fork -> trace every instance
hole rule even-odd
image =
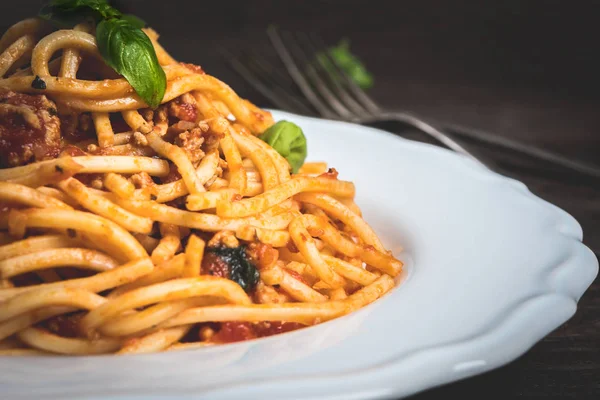
[[[426,134],[452,150],[484,166],[489,167],[449,135],[423,119],[404,111],[392,111],[383,109],[352,80],[329,53],[323,40],[315,34],[280,32],[276,27],[269,27],[267,33],[273,47],[289,74],[288,78],[262,56],[241,51],[242,57],[221,48],[221,51],[234,70],[252,86],[279,107],[286,110],[306,115],[314,114],[310,106],[324,118],[366,124],[388,121],[400,122],[413,127]],[[538,148],[480,131],[461,127],[453,127],[453,133],[478,141],[502,147],[565,167],[591,176],[600,177],[600,169]],[[299,99],[303,97],[311,106]]]

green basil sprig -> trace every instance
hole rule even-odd
[[[337,64],[357,85],[363,89],[367,89],[373,86],[374,82],[374,78],[361,61],[350,50],[350,43],[348,39],[342,39],[337,46],[329,48],[328,51],[329,56],[333,58]],[[317,59],[321,64],[325,68],[334,76],[338,75],[337,71],[324,53],[317,53]]]
[[[307,155],[307,143],[306,138],[303,133],[302,129],[292,122],[283,120],[278,122],[266,130],[259,138],[267,143],[286,159],[290,165],[293,173],[297,173],[301,166],[303,165]]]
[[[123,15],[119,11],[110,6],[106,0],[52,0],[45,4],[38,14],[40,17],[53,22],[61,26],[67,27],[72,26],[83,20],[95,21],[99,19],[119,18]]]
[[[141,29],[146,25],[142,20],[132,15],[125,15],[108,4],[107,0],[52,0],[41,9],[39,16],[60,26],[70,26],[83,21],[91,21],[96,23],[96,39],[99,50],[105,62],[128,81],[137,93],[150,107],[155,108],[159,105],[163,98],[166,90],[166,76],[158,61],[155,51],[149,38]]]

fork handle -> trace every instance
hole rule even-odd
[[[465,137],[501,147],[527,155],[531,157],[539,159],[594,177],[600,177],[600,167],[593,166],[579,161],[573,160],[563,156],[529,145],[500,136],[494,135],[487,132],[458,125],[450,125],[446,124],[445,127],[447,130],[451,130],[457,135]]]
[[[418,118],[406,113],[400,112],[381,112],[371,117],[359,119],[361,123],[378,122],[385,120],[405,123],[414,127],[435,139],[450,149],[458,153],[463,155],[481,165],[487,168],[490,168],[463,147],[447,134],[442,132],[430,124]]]
[[[482,131],[455,125],[447,125],[447,129],[451,129],[455,134],[475,140],[505,148],[517,152],[542,160],[594,177],[600,177],[600,168],[577,161],[568,158],[530,145],[525,144],[503,137],[495,135]],[[385,111],[366,119],[361,119],[361,122],[374,122],[384,120],[402,122],[412,126],[431,136],[451,149],[483,164],[449,136],[428,123],[412,115],[403,112]]]

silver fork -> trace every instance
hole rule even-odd
[[[247,54],[241,56],[225,52],[225,56],[237,72],[249,83],[277,106],[283,109],[302,114],[313,114],[310,107],[299,99],[303,97],[324,118],[347,121],[362,124],[389,121],[397,121],[413,127],[430,136],[447,147],[481,164],[486,165],[446,133],[424,120],[406,112],[390,111],[382,108],[353,81],[330,55],[322,39],[313,34],[298,33],[294,35],[288,32],[282,33],[272,26],[267,32],[273,47],[296,86],[291,85],[288,77],[280,73],[278,69],[267,61],[267,57]],[[502,147],[559,165],[589,175],[600,177],[600,168],[588,165],[527,145],[481,131],[460,127],[453,132],[468,138]],[[317,53],[322,56],[317,61]],[[324,63],[328,64],[329,68],[325,67]]]

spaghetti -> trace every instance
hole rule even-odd
[[[336,171],[323,163],[306,163],[297,174],[292,173],[289,162],[258,136],[274,124],[271,114],[240,98],[230,87],[194,65],[177,62],[158,44],[158,34],[146,28],[167,79],[165,96],[158,108],[150,109],[127,82],[103,63],[90,24],[80,24],[71,29],[52,31],[43,20],[29,19],[12,26],[0,40],[0,294],[0,355],[57,354],[128,354],[163,351],[244,340],[285,332],[340,317],[373,302],[392,289],[403,264],[387,251],[354,202],[354,184],[338,179]]]

